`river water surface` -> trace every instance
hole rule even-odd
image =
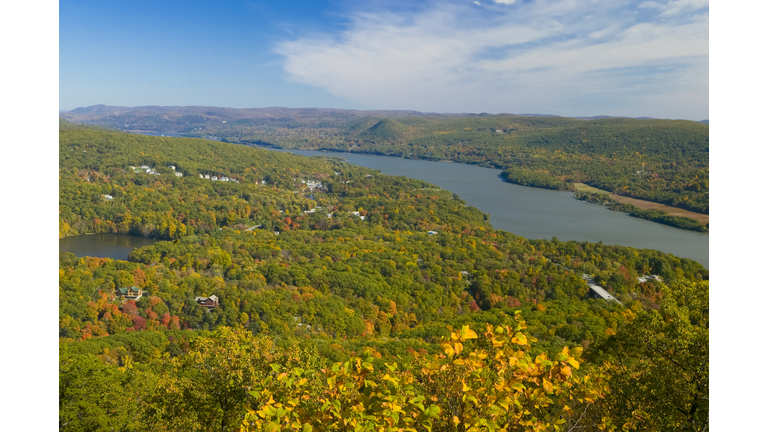
[[[502,171],[467,164],[425,161],[382,156],[374,156],[349,153],[321,152],[305,150],[281,150],[304,156],[340,156],[353,164],[380,170],[384,174],[405,176],[423,180],[457,194],[469,204],[491,215],[490,222],[495,227],[531,239],[549,239],[556,237],[562,241],[573,240],[654,249],[697,261],[708,268],[709,262],[709,235],[680,229],[637,218],[596,205],[579,201],[573,197],[573,193],[528,187],[503,182],[500,176]]]
[[[141,247],[154,244],[157,240],[125,235],[95,234],[89,234],[62,238],[59,241],[59,252],[71,252],[80,257],[88,256],[95,257],[111,258],[117,260],[127,260],[128,254],[135,248]]]

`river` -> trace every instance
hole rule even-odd
[[[381,156],[302,150],[286,150],[262,147],[263,149],[285,151],[306,156],[339,156],[354,164],[380,170],[384,174],[405,176],[423,180],[457,194],[469,204],[492,216],[490,221],[494,227],[531,239],[550,239],[598,242],[658,250],[697,261],[707,268],[709,264],[709,235],[675,228],[609,210],[604,207],[575,200],[573,193],[521,186],[501,181],[500,170],[459,163],[437,162]]]

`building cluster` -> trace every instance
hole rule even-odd
[[[139,172],[137,171],[143,170],[145,173],[155,175],[160,175],[160,173],[156,172],[153,168],[148,166],[149,165],[141,165],[138,169],[134,166],[128,166],[135,172]],[[184,176],[182,172],[176,171],[175,166],[169,166],[174,172],[175,176],[180,177]]]
[[[304,184],[308,189],[312,190],[317,189],[322,187],[322,183],[320,181],[312,180],[306,180],[302,179],[300,182]],[[295,182],[299,181],[298,179],[294,179],[294,183]]]
[[[205,174],[206,175],[200,174],[199,173],[199,177],[203,179],[208,179],[212,181],[221,181],[228,182],[241,183],[237,180],[224,176],[220,176]],[[263,185],[266,182],[262,182]]]
[[[206,179],[213,181],[220,181],[229,182],[240,183],[238,180],[224,176],[220,176],[207,174],[199,174],[199,178]],[[160,175],[161,174],[157,172],[152,168],[146,165],[142,165],[138,168],[131,166],[129,167],[136,172],[142,170],[148,174]],[[182,177],[184,173],[177,171],[175,166],[172,165],[168,167],[174,171],[174,175],[178,177]],[[317,182],[317,185],[310,186],[310,188],[314,188],[319,187],[319,182]],[[266,181],[261,181],[261,184],[266,184]]]

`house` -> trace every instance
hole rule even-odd
[[[140,168],[143,169],[147,169],[150,167],[146,165],[141,165]]]
[[[428,231],[428,234],[431,235],[436,235],[439,233],[435,231]]]
[[[183,175],[181,172],[175,172],[175,176],[180,177],[184,176]]]
[[[212,177],[208,174],[207,174],[203,177],[206,179],[210,179]]]
[[[201,178],[203,178],[205,177],[201,174],[199,174],[200,179]]]
[[[125,298],[126,299],[136,300],[142,297],[143,293],[142,289],[135,286],[123,288],[117,288],[114,293],[116,296]]]
[[[211,309],[217,307],[218,305],[218,297],[214,295],[212,295],[208,297],[195,297],[195,301],[200,305],[207,308]]]
[[[503,133],[503,131],[499,129],[494,130],[497,132],[495,133]]]
[[[175,169],[175,166],[171,165],[173,166],[170,166],[168,167],[175,171],[176,167]]]
[[[110,195],[108,194],[104,194],[106,195],[102,195],[106,198],[104,199],[110,200],[114,198]]]

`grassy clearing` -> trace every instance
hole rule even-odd
[[[618,195],[580,183],[574,183],[576,191],[583,192],[597,193],[607,195],[612,199],[623,204],[631,204],[643,210],[658,210],[663,211],[672,216],[677,216],[693,218],[705,225],[709,223],[709,215],[697,213],[663,204]]]
[[[575,190],[578,192],[583,192],[594,193],[598,194],[611,195],[610,192],[605,191],[600,189],[589,186],[583,183],[574,183]]]

